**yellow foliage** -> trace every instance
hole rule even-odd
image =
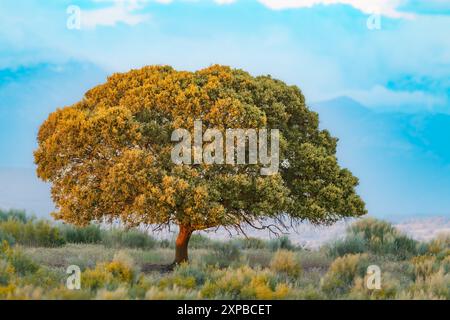
[[[300,265],[296,257],[294,252],[286,250],[278,250],[275,254],[270,263],[270,268],[272,271],[286,274],[290,276],[296,277],[300,275],[302,270]]]
[[[203,298],[236,298],[238,297],[244,299],[287,299],[291,294],[291,289],[287,283],[279,283],[276,285],[272,284],[272,280],[273,274],[268,270],[254,270],[247,266],[244,266],[237,269],[226,269],[217,271],[213,281],[207,282],[202,288],[200,293]]]
[[[412,258],[412,262],[414,267],[414,274],[415,272],[416,279],[424,280],[434,272],[434,268],[436,261],[436,257],[434,256],[420,256]]]
[[[95,299],[98,300],[128,300],[128,292],[127,288],[123,287],[120,287],[115,290],[111,291],[106,289],[101,289],[98,291]]]
[[[327,273],[321,281],[322,283],[322,290],[327,293],[332,294],[340,294],[345,293],[350,290],[353,285],[356,278],[367,271],[362,267],[366,265],[367,254],[348,254],[342,257],[339,257],[332,262]]]
[[[83,272],[81,278],[82,287],[85,288],[98,289],[112,283],[131,283],[134,279],[135,274],[132,268],[133,262],[129,257],[119,253],[114,257],[113,261],[106,263],[100,263],[93,269],[88,269]]]
[[[0,297],[5,298],[11,294],[15,291],[16,287],[14,284],[9,284],[6,286],[0,286]]]

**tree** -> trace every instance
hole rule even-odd
[[[254,77],[243,71],[217,65],[195,72],[177,71],[168,66],[150,66],[109,77],[107,82],[89,90],[81,101],[53,112],[41,126],[38,135],[38,149],[34,152],[38,177],[52,184],[52,196],[57,208],[54,217],[76,225],[86,225],[93,221],[119,221],[130,227],[149,225],[159,228],[179,225],[179,233],[176,243],[175,264],[188,259],[188,242],[192,232],[221,226],[241,231],[244,225],[277,232],[306,220],[316,224],[330,224],[342,218],[362,215],[366,212],[363,202],[354,190],[359,181],[348,170],[340,168],[335,157],[337,140],[330,136],[329,131],[319,129],[318,115],[306,107],[304,97],[299,89],[267,76]],[[171,140],[171,133],[178,128],[193,130],[194,120],[201,120],[204,128],[267,128],[280,129],[280,160],[282,164],[277,174],[264,176],[259,173],[260,165],[243,165],[211,164],[179,165],[170,160],[174,144]]]

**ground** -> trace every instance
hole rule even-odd
[[[279,238],[268,241],[255,238],[234,238],[227,241],[213,240],[200,235],[194,235],[190,243],[190,262],[170,268],[174,255],[174,245],[172,240],[157,240],[140,231],[108,230],[92,226],[83,229],[11,215],[2,220],[0,215],[0,239],[2,243],[0,254],[0,299],[450,299],[450,237],[447,233],[427,242],[416,241],[403,234],[389,223],[373,219],[364,219],[353,223],[341,240],[332,241],[316,249],[306,249],[290,242],[288,238]],[[81,272],[79,290],[70,290],[67,286],[67,279],[72,275],[66,273],[68,266],[77,266]],[[379,272],[379,287],[374,286],[377,273],[371,273],[375,267]]]

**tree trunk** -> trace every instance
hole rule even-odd
[[[176,240],[176,248],[174,265],[189,261],[188,260],[188,244],[192,231],[191,229],[185,226],[182,225],[178,228],[180,228],[178,236]]]

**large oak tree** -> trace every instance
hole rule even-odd
[[[40,128],[38,136],[39,147],[35,152],[38,177],[52,183],[52,196],[57,208],[54,217],[77,225],[86,225],[93,221],[120,221],[127,226],[151,225],[158,227],[179,225],[179,233],[176,243],[175,264],[187,260],[187,245],[192,232],[221,226],[241,230],[244,225],[272,230],[291,226],[293,222],[309,221],[315,224],[330,224],[344,217],[351,217],[365,214],[364,204],[355,191],[358,181],[349,170],[340,168],[335,157],[337,140],[330,136],[329,131],[319,129],[318,115],[307,108],[304,97],[299,89],[267,76],[253,77],[246,72],[217,65],[195,72],[177,71],[168,66],[149,66],[141,69],[113,75],[104,83],[89,90],[81,101],[53,112]],[[172,142],[171,135],[174,129],[181,128],[192,130],[195,120],[202,120],[204,128],[264,128],[280,130],[280,160],[282,164],[277,174],[262,177],[259,165],[234,165],[220,164],[176,165],[171,159]]]

